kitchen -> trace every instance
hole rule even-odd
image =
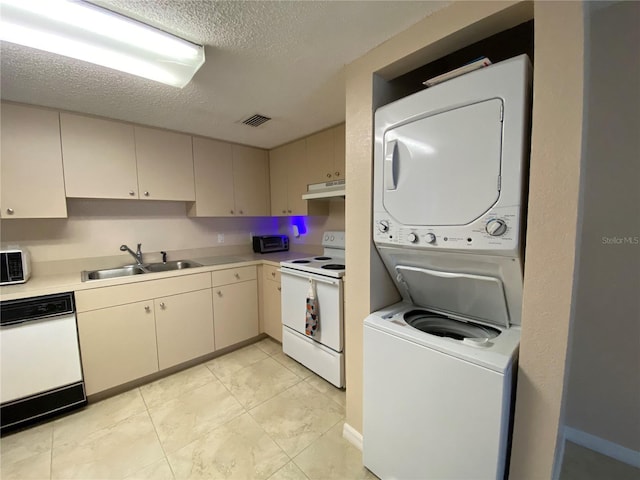
[[[121,264],[127,261],[124,256],[117,256],[119,244],[143,243],[143,252],[153,252],[152,261],[160,261],[159,251],[169,251],[171,259],[190,258],[193,248],[216,248],[216,254],[235,255],[237,246],[249,247],[249,234],[289,233],[293,249],[305,254],[320,254],[321,231],[346,229],[347,266],[351,273],[345,287],[346,382],[346,420],[356,433],[360,430],[361,417],[360,357],[362,320],[385,299],[375,297],[376,265],[370,258],[370,224],[369,187],[371,122],[372,74],[392,78],[446,52],[533,18],[536,22],[536,66],[550,64],[545,71],[556,71],[558,61],[563,67],[557,73],[566,74],[564,66],[574,61],[578,31],[570,31],[553,22],[559,8],[564,20],[579,18],[578,6],[549,6],[521,3],[497,5],[480,3],[475,5],[454,4],[424,19],[421,24],[394,38],[381,49],[376,49],[351,64],[346,71],[347,108],[346,113],[346,175],[349,179],[346,200],[331,200],[329,217],[307,217],[302,224],[295,224],[299,232],[306,228],[307,235],[293,236],[293,221],[289,218],[264,218],[259,221],[233,218],[192,220],[185,217],[184,204],[135,201],[67,200],[70,220],[3,220],[3,241],[29,240],[35,257],[48,263],[47,268],[61,268],[64,260],[113,256]],[[519,427],[519,415],[523,408],[516,408],[516,422],[512,468],[551,468],[556,441],[535,441],[537,445],[550,445],[548,450],[536,451],[535,467],[518,456],[519,435],[546,438],[559,429],[557,415],[543,415],[546,420]],[[529,341],[534,341],[539,328],[524,321],[520,367],[527,372],[535,390],[536,372],[548,370],[548,360],[523,356]],[[544,78],[534,80],[534,97],[544,98],[540,92],[554,92],[553,88],[544,88]],[[560,384],[549,391],[561,392],[564,368],[554,369],[552,378]],[[571,62],[562,63],[562,51],[554,47],[546,51],[544,47],[558,42],[565,46]],[[541,120],[549,129],[558,128],[558,120],[551,120],[557,112],[549,112]],[[572,269],[563,261],[565,277],[557,276],[548,285],[568,279],[571,286]],[[563,353],[568,338],[566,334],[550,345]],[[559,205],[567,203],[562,186],[545,202],[557,197]],[[546,79],[554,85],[575,84],[570,77]],[[529,279],[529,285],[551,281],[542,272]],[[535,272],[535,249],[529,249],[527,262],[531,267],[526,273]],[[550,305],[568,323],[565,303]],[[536,178],[533,170],[530,199],[536,199]],[[534,402],[530,413],[521,418],[540,418]],[[420,51],[408,65],[402,66],[400,60]],[[559,409],[562,400],[553,394],[549,401]],[[526,383],[524,388],[517,393],[523,396],[523,405],[528,405]],[[74,111],[70,98],[60,109]],[[529,204],[530,220],[535,213],[535,202]],[[345,118],[337,118],[325,126],[338,125]],[[529,235],[542,234],[541,230],[529,229]],[[562,178],[575,178],[570,169]],[[435,44],[444,37],[450,45]],[[579,122],[563,122],[567,129]],[[565,141],[559,151],[568,154]],[[527,341],[527,328],[535,335]],[[534,133],[533,152],[539,140]],[[538,381],[548,382],[548,372]],[[8,71],[3,64],[3,83]],[[534,132],[536,123],[536,106],[534,102]],[[83,270],[79,261],[74,271]],[[557,215],[555,221],[562,222],[562,215]],[[442,30],[431,28],[436,22]],[[138,120],[141,125],[156,125]],[[242,139],[228,138],[242,144]],[[540,339],[548,340],[543,331]],[[569,138],[577,132],[566,132]],[[571,212],[566,212],[570,224]],[[105,261],[104,267],[114,265]]]

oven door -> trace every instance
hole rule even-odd
[[[311,280],[315,280],[319,319],[319,332],[314,336],[309,338],[324,345],[337,352],[343,352],[343,287],[341,279],[328,277],[289,269],[281,268],[281,293],[282,321],[283,325],[305,336],[306,310],[306,301],[308,294]]]

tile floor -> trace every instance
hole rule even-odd
[[[279,343],[267,339],[202,364],[89,406],[85,409],[50,422],[2,438],[0,442],[1,456],[0,475],[3,480],[16,479],[262,479],[282,480],[311,479],[376,479],[362,465],[360,451],[342,438],[345,409],[345,394],[283,354]]]

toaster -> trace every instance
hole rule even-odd
[[[253,251],[257,253],[266,253],[282,251],[289,251],[289,239],[287,235],[261,235],[261,236],[252,236],[253,244]]]

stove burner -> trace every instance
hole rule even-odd
[[[314,260],[321,261],[325,261],[333,259],[331,258],[333,257],[323,256],[317,256],[319,257],[314,257]]]
[[[345,269],[345,265],[341,264],[326,264],[328,265],[324,265],[320,268],[324,269],[331,270],[341,270]]]
[[[310,260],[302,259],[298,259],[300,260],[294,260],[290,263],[299,264],[303,264],[310,263]]]

